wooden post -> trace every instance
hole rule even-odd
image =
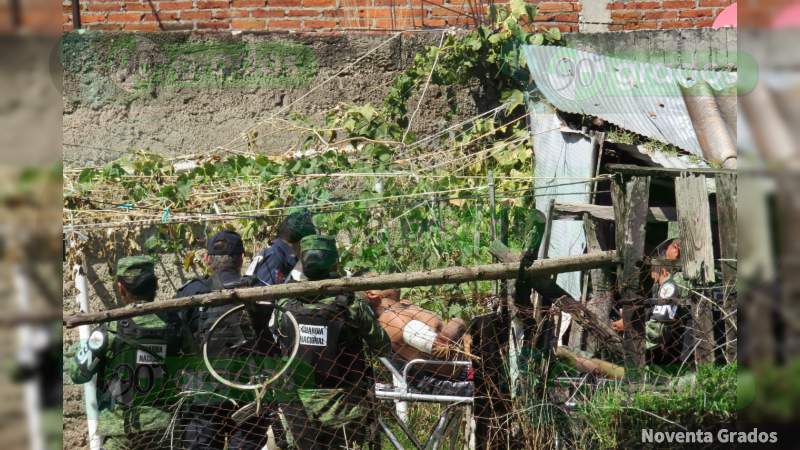
[[[733,363],[737,361],[737,337],[738,333],[737,318],[737,297],[736,293],[738,233],[737,186],[737,175],[718,175],[716,179],[718,234],[719,239],[722,273],[724,285],[723,292],[722,316],[724,317],[725,337],[724,355],[728,363]]]
[[[800,280],[797,275],[800,268],[800,241],[795,230],[800,218],[800,202],[797,201],[798,189],[800,189],[800,177],[794,171],[790,170],[777,176],[777,194],[779,234],[775,239],[780,243],[778,254],[778,269],[781,291],[777,307],[782,317],[785,330],[782,344],[779,348],[785,361],[793,361],[800,358],[800,325],[797,321],[800,313]]]
[[[640,282],[640,268],[644,255],[645,231],[648,209],[650,177],[633,176],[624,186],[618,179],[612,185],[612,193],[617,221],[616,238],[618,251],[622,253],[622,264],[618,270],[618,282],[621,298],[628,301],[623,308],[624,334],[625,364],[630,367],[643,367],[645,363],[645,320],[644,307],[632,301],[639,296]],[[630,370],[629,375],[639,371]]]
[[[684,278],[693,285],[715,282],[713,245],[711,230],[709,200],[704,176],[688,175],[675,178],[675,186],[679,231],[681,242],[681,258]],[[692,315],[694,334],[696,343],[695,360],[699,365],[714,362],[714,343],[712,305],[708,299],[693,294],[695,300]]]
[[[611,274],[609,270],[596,270],[592,269],[589,272],[592,289],[592,295],[586,305],[587,309],[601,322],[606,324],[610,323],[610,315],[612,307],[611,288]],[[587,245],[587,252],[591,253],[602,248],[600,241],[607,242],[600,235],[600,224],[589,215],[587,213],[584,217],[584,227]],[[602,343],[598,341],[596,336],[589,334],[587,337],[587,349],[592,352],[596,352],[602,347]]]
[[[497,227],[496,226],[496,208],[495,187],[493,171],[489,169],[487,183],[488,187],[490,215],[491,222],[490,235],[490,241],[494,241],[496,238]],[[493,292],[496,296],[499,290],[497,281],[493,286]]]

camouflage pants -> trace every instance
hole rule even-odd
[[[375,424],[369,420],[364,420],[337,427],[329,427],[308,416],[301,402],[297,401],[281,405],[281,417],[283,421],[289,448],[303,450],[320,450],[349,449],[358,448],[362,449],[371,448],[376,448],[373,442],[376,430]]]

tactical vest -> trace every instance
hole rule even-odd
[[[291,380],[298,388],[321,388],[328,389],[341,388],[350,389],[364,384],[369,378],[361,340],[347,324],[350,298],[344,295],[340,295],[334,298],[318,299],[291,299],[279,305],[285,310],[293,313],[299,328],[299,347]],[[293,347],[296,338],[290,320],[284,315],[282,319],[279,343],[284,356],[288,356]]]
[[[169,372],[175,368],[168,359],[181,355],[181,328],[176,324],[161,320],[159,325],[151,327],[138,325],[133,320],[120,320],[110,350],[112,356],[98,372],[98,398],[102,407],[110,409],[115,407],[130,408],[140,406],[166,407],[175,402],[175,386],[171,381],[175,374]]]

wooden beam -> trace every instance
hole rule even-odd
[[[131,305],[126,307],[86,314],[65,317],[63,321],[68,328],[84,324],[107,322],[142,315],[202,306],[206,307],[249,302],[276,300],[281,298],[314,295],[334,295],[340,293],[380,289],[451,284],[480,280],[515,279],[519,268],[519,263],[501,263],[469,267],[454,267],[427,271],[399,273],[366,277],[332,279],[222,291],[176,299]],[[527,269],[526,274],[533,277],[549,276],[556,273],[582,270],[614,264],[616,260],[616,251],[536,261]]]
[[[556,218],[561,220],[568,219],[582,220],[584,214],[588,214],[596,219],[608,221],[615,221],[613,206],[582,204],[557,204],[553,207]],[[647,214],[647,222],[673,222],[677,221],[677,213],[675,208],[667,207],[650,207]]]
[[[678,222],[681,245],[682,275],[691,284],[706,284],[715,282],[715,266],[711,228],[709,202],[705,178],[697,175],[689,175],[676,178],[675,183],[676,200],[679,218]],[[707,300],[697,295],[691,295],[695,300],[692,310],[692,317],[695,342],[695,361],[700,365],[714,362],[714,341],[712,304]]]
[[[688,168],[686,169],[674,168],[654,167],[620,164],[608,164],[606,167],[610,172],[630,176],[665,177],[679,177],[686,173],[699,176],[714,177],[721,174],[734,175],[738,173],[736,170],[707,168]]]
[[[705,179],[696,175],[683,176],[675,179],[675,189],[678,218],[679,234],[681,241],[681,259],[683,263],[683,276],[690,281],[698,281],[702,283],[713,283],[715,279],[715,266],[711,226],[709,201]]]
[[[717,225],[723,281],[725,286],[723,290],[724,294],[722,305],[722,314],[724,318],[725,338],[724,354],[727,362],[732,363],[737,361],[737,337],[738,333],[737,320],[737,299],[735,286],[737,277],[738,219],[737,200],[737,176],[731,175],[718,175],[715,180],[716,184],[717,212]]]
[[[615,216],[621,218],[617,225],[617,248],[621,253],[622,264],[618,269],[618,282],[622,300],[629,300],[637,297],[640,286],[640,268],[644,255],[646,217],[648,209],[650,178],[633,176],[624,186],[618,181],[612,184],[612,192],[615,203]],[[623,345],[625,349],[625,363],[631,367],[643,367],[645,363],[645,317],[643,305],[628,303],[623,308],[623,318],[625,330],[625,337]]]
[[[596,317],[598,321],[606,324],[610,323],[610,314],[612,309],[611,282],[611,274],[609,270],[597,269],[591,269],[589,272],[590,280],[592,287],[592,293],[586,305],[587,309]],[[599,224],[587,215],[584,219],[584,229],[586,237],[587,248],[587,252],[591,253],[602,250]],[[587,349],[592,352],[597,352],[602,346],[603,342],[603,338],[590,333],[586,335],[587,345]]]

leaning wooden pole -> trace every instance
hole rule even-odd
[[[515,279],[519,268],[519,263],[502,263],[467,267],[455,267],[426,271],[401,273],[364,277],[333,279],[222,291],[206,294],[149,303],[131,305],[126,307],[65,317],[63,321],[65,326],[70,327],[87,324],[113,321],[142,315],[202,306],[207,307],[238,303],[274,300],[287,297],[295,297],[309,295],[327,295],[367,290],[437,285],[483,280]],[[608,251],[577,256],[536,261],[527,271],[528,276],[541,276],[564,272],[569,272],[607,266],[616,263],[616,251]]]

